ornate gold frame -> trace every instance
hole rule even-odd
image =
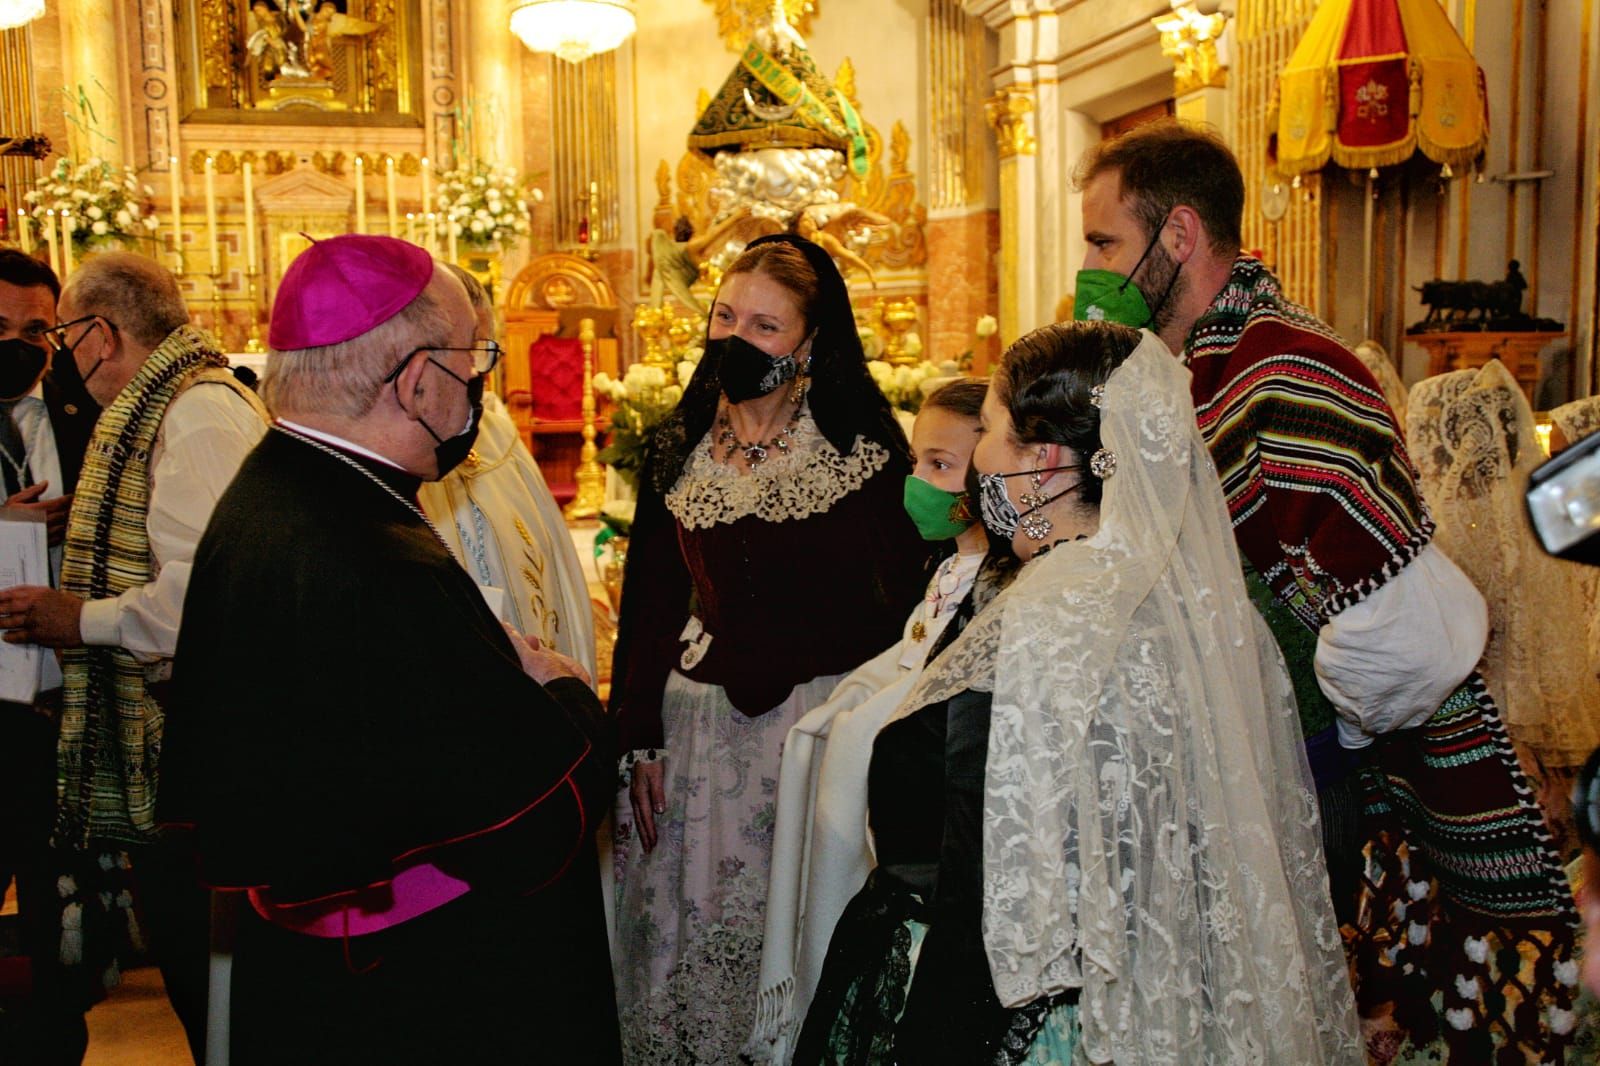
[[[359,50],[361,67],[370,71],[359,97],[324,111],[308,106],[276,111],[255,106],[245,85],[248,69],[245,50],[250,0],[175,0],[175,26],[179,64],[181,121],[254,125],[419,127],[423,122],[421,0],[344,0],[347,9],[388,29],[351,48]]]

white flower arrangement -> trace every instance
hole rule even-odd
[[[95,156],[80,165],[63,156],[24,198],[28,206],[25,210],[41,228],[47,223],[47,211],[71,212],[71,237],[75,246],[86,250],[115,241],[152,240],[161,223],[151,204],[154,189],[140,182],[134,169],[114,165]]]
[[[468,248],[487,249],[497,245],[507,250],[531,233],[530,206],[543,201],[543,192],[536,188],[525,188],[516,172],[508,167],[492,167],[479,160],[469,160],[456,168],[441,174],[435,194],[435,207],[447,235],[453,232]]]
[[[949,379],[960,376],[960,371],[954,360],[937,364],[924,360],[914,364],[895,366],[879,359],[867,362],[867,370],[894,410],[914,415],[919,411],[926,396]]]
[[[600,460],[618,471],[619,475],[635,486],[647,443],[656,425],[677,406],[703,354],[703,348],[696,346],[685,349],[680,360],[673,369],[636,363],[630,366],[620,380],[601,371],[592,378],[595,394],[611,400],[610,428],[606,446],[599,454]]]

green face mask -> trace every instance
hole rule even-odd
[[[943,490],[914,475],[907,475],[903,497],[905,510],[913,521],[924,540],[933,541],[953,539],[971,526],[974,520],[967,505],[966,493]]]
[[[1140,289],[1126,276],[1102,269],[1088,269],[1078,271],[1076,282],[1074,316],[1076,320],[1110,321],[1136,328],[1144,328],[1153,317]]]
[[[1080,270],[1077,275],[1075,293],[1074,318],[1078,320],[1111,321],[1138,329],[1152,327],[1156,314],[1148,305],[1139,287],[1132,282],[1132,277],[1154,249],[1165,226],[1165,221],[1154,232],[1130,274],[1126,276],[1102,269]],[[1171,294],[1178,276],[1175,270],[1157,307],[1164,305]]]

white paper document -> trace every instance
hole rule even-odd
[[[45,518],[37,511],[0,507],[0,589],[21,585],[49,586],[51,580]],[[55,667],[52,651],[39,645],[23,644],[16,645],[0,642],[0,699],[25,703],[32,703],[40,690],[41,677],[48,658]]]

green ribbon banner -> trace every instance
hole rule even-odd
[[[841,126],[834,114],[802,81],[752,41],[741,58],[742,65],[770,92],[785,104],[797,107],[812,123],[838,139],[849,143],[850,167],[860,179],[868,175],[868,144],[856,112],[836,89],[832,93],[844,117],[845,125]]]

